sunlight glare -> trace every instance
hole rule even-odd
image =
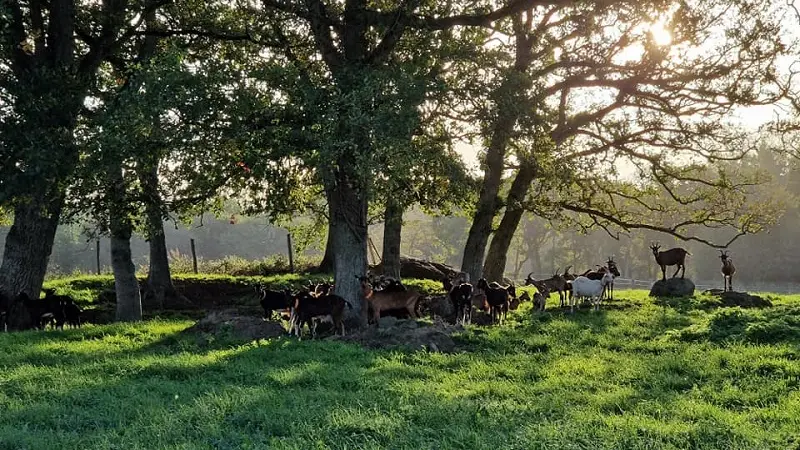
[[[669,30],[664,28],[664,19],[650,26],[650,32],[655,43],[660,46],[669,46],[672,42],[672,36]]]

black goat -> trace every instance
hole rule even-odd
[[[453,287],[449,294],[451,301],[453,304],[456,315],[456,323],[460,322],[463,324],[470,324],[472,317],[472,302],[473,286],[468,283],[464,283]]]
[[[317,297],[307,292],[302,292],[293,296],[293,304],[291,309],[290,330],[290,336],[294,331],[298,338],[301,338],[303,325],[307,323],[312,334],[312,338],[316,336],[316,326],[319,321],[329,320],[333,322],[335,334],[341,330],[341,335],[345,335],[345,330],[343,322],[344,310],[345,305],[352,309],[352,305],[343,298],[337,295],[328,295]]]
[[[264,311],[264,320],[271,320],[274,311],[286,310],[290,308],[292,304],[292,294],[290,290],[278,291],[270,290],[263,286],[259,286],[258,289],[260,297],[260,304]]]
[[[513,284],[509,286],[504,287],[495,282],[487,283],[486,278],[481,278],[476,285],[477,288],[483,290],[486,296],[486,301],[487,305],[490,310],[493,323],[502,322],[505,318],[507,314],[511,292],[515,292],[515,288]]]
[[[81,328],[81,320],[80,316],[82,311],[71,299],[66,303],[64,305],[64,312],[66,323],[69,326],[75,328]]]
[[[324,281],[319,283],[315,286],[313,290],[314,294],[318,297],[320,296],[333,294],[334,285],[332,282]]]
[[[682,248],[675,248],[665,251],[659,251],[660,245],[656,244],[652,244],[650,247],[653,253],[657,263],[660,267],[662,271],[662,280],[666,280],[666,266],[676,265],[677,267],[675,272],[671,278],[676,278],[678,271],[682,270],[681,277],[683,280],[685,273],[685,259],[686,255],[691,255],[688,251]]]

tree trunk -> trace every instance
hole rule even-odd
[[[138,321],[142,319],[142,307],[138,281],[135,274],[135,267],[132,261],[130,242],[130,235],[126,236],[111,236],[111,259],[115,283],[116,303],[116,321]]]
[[[333,230],[332,222],[329,218],[328,227],[328,234],[326,240],[325,252],[322,261],[318,267],[318,271],[322,273],[334,273],[334,267]],[[330,208],[329,210],[329,217],[333,217],[330,213]]]
[[[336,188],[327,191],[330,207],[331,235],[328,239],[333,241],[335,276],[335,293],[341,296],[352,305],[352,309],[347,309],[348,322],[366,326],[367,313],[358,278],[367,274],[367,239],[368,235],[367,218],[367,208],[368,202],[365,190],[355,190],[343,170],[336,175],[337,179]]]
[[[111,259],[115,283],[116,303],[116,321],[138,321],[142,319],[142,310],[141,299],[138,281],[135,274],[135,266],[132,260],[130,241],[132,233],[132,225],[129,216],[132,212],[128,203],[121,165],[115,161],[109,169],[109,183],[107,196],[109,208],[109,217]]]
[[[492,137],[492,141],[487,153],[484,179],[478,203],[465,246],[461,270],[469,274],[471,280],[478,280],[482,275],[482,268],[487,245],[492,229],[492,224],[497,208],[497,199],[501,184],[506,145],[508,140],[505,136],[510,132],[515,121],[515,117],[510,117],[506,114],[502,123],[498,122],[496,129]]]
[[[535,39],[529,39],[525,34],[516,34],[516,50],[514,66],[505,74],[502,82],[493,93],[494,109],[497,115],[491,129],[491,139],[487,152],[484,178],[478,203],[465,247],[461,270],[469,274],[471,280],[478,280],[481,275],[486,247],[491,233],[493,220],[497,211],[498,195],[501,184],[506,148],[527,98],[524,94],[531,85],[531,81],[526,72],[532,60],[531,48]]]
[[[400,254],[401,236],[402,230],[403,206],[394,199],[390,198],[387,202],[384,217],[384,226],[383,247],[382,260],[383,274],[392,277],[396,279],[400,279],[400,271],[401,267]]]
[[[59,195],[49,203],[47,211],[42,207],[46,202],[42,196],[25,203],[19,204],[15,209],[13,224],[6,237],[4,254],[0,271],[0,290],[11,298],[23,291],[32,298],[39,298],[53,246],[56,231],[63,203],[63,197]]]
[[[164,308],[166,297],[177,298],[177,293],[172,282],[163,223],[162,210],[163,203],[158,188],[158,167],[156,162],[139,172],[146,202],[145,206],[147,219],[147,234],[149,246],[149,265],[146,291],[143,301],[147,299],[146,304],[155,307]]]
[[[529,162],[521,165],[509,191],[506,207],[501,222],[492,239],[484,268],[484,277],[491,281],[502,281],[506,265],[508,252],[513,236],[517,229],[524,212],[523,203],[536,173],[535,166]]]

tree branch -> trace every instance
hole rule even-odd
[[[599,218],[616,225],[627,231],[634,229],[644,229],[668,234],[684,241],[694,241],[699,242],[714,248],[724,249],[731,245],[738,238],[747,234],[747,231],[740,231],[724,244],[717,244],[706,239],[695,236],[691,236],[678,231],[683,227],[691,225],[705,225],[709,221],[704,220],[700,221],[685,221],[671,227],[625,221],[619,219],[608,213],[586,206],[577,205],[565,202],[558,202],[559,206],[566,210],[587,215],[592,218],[595,223],[609,232],[605,225],[600,223],[597,219]],[[609,233],[613,237],[615,236]]]

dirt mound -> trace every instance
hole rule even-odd
[[[430,324],[413,320],[397,320],[395,321],[384,321],[381,328],[371,327],[351,333],[345,336],[332,336],[327,339],[356,343],[368,349],[392,349],[415,350],[423,349],[435,352],[449,353],[456,351],[456,345],[452,337],[454,333],[463,330],[463,328],[448,324],[440,320]]]
[[[737,292],[729,291],[721,294],[719,297],[724,306],[732,307],[737,306],[744,308],[750,308],[769,307],[773,306],[770,300],[762,298],[762,297],[742,292]]]
[[[212,311],[190,328],[186,329],[184,333],[204,335],[212,335],[234,340],[250,341],[260,339],[266,339],[286,335],[287,332],[279,322],[265,321],[261,318],[256,316],[244,315],[235,310]]]

